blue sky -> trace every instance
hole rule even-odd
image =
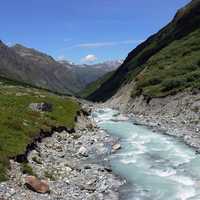
[[[170,21],[174,15],[177,9],[187,4],[190,0],[105,0],[17,0],[1,0],[0,22],[1,26],[0,39],[10,45],[17,43],[40,50],[49,54],[56,58],[64,58],[77,63],[82,62],[91,61],[100,62],[106,60],[124,59],[130,51],[142,41],[152,34],[156,32]]]

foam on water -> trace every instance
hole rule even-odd
[[[184,176],[178,176],[174,175],[176,176],[171,176],[170,179],[178,183],[182,184],[186,186],[191,186],[195,185],[195,183],[191,178]]]
[[[134,185],[132,188],[132,194],[130,194],[130,190],[128,190],[128,194],[123,197],[123,200],[131,200],[135,199],[142,200],[200,200],[199,196],[200,194],[200,177],[199,173],[200,165],[200,159],[199,155],[196,155],[194,151],[184,144],[174,138],[164,135],[152,132],[151,130],[145,127],[132,124],[129,120],[125,121],[125,117],[114,110],[108,109],[101,109],[100,113],[98,110],[93,114],[94,119],[101,128],[105,129],[108,133],[116,136],[120,138],[122,149],[110,157],[112,166],[114,171],[127,179],[129,183]],[[116,121],[121,118],[123,121]],[[139,188],[137,192],[135,188]]]
[[[168,177],[176,174],[176,170],[172,169],[161,170],[157,169],[152,171],[154,172],[153,173],[161,177]]]
[[[128,164],[133,164],[137,162],[137,160],[135,159],[121,159],[120,162],[122,162],[122,163],[127,165]]]
[[[196,193],[194,188],[188,188],[190,189],[186,188],[188,189],[182,188],[180,188],[178,194],[177,195],[177,199],[180,200],[187,200],[191,199],[191,198],[196,196]]]

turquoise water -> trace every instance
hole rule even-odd
[[[194,150],[190,148],[175,138],[152,132],[149,128],[138,125],[135,125],[127,119],[126,121],[120,121],[116,111],[109,109],[105,109],[101,110],[97,110],[92,116],[99,126],[104,129],[110,134],[119,137],[122,146],[121,150],[111,156],[111,164],[114,172],[126,178],[128,184],[122,188],[121,195],[121,199],[126,200],[195,200],[200,200],[200,156],[196,154]]]

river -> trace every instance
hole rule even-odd
[[[114,172],[127,180],[127,184],[121,188],[120,199],[125,200],[200,200],[200,155],[196,154],[195,150],[186,145],[177,139],[163,134],[153,132],[150,128],[139,125],[136,125],[129,119],[124,118],[120,120],[118,111],[110,109],[100,109],[94,112],[92,116],[99,127],[107,131],[111,135],[119,137],[122,148],[115,154],[111,155],[110,160],[112,168]]]

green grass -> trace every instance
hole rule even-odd
[[[89,96],[98,89],[101,85],[103,83],[107,80],[113,75],[114,71],[110,72],[109,72],[102,77],[95,81],[87,85],[85,89],[81,91],[79,95],[83,98],[87,98]]]
[[[142,94],[152,97],[159,97],[164,96],[178,92],[184,90],[188,88],[200,88],[200,28],[180,40],[176,40],[156,54],[149,59],[142,67],[144,70],[137,75],[136,80],[136,85],[132,93],[132,97]]]
[[[24,85],[21,86],[17,83],[9,82],[8,80],[0,79],[0,181],[6,180],[6,172],[9,165],[8,159],[24,153],[28,144],[31,143],[32,139],[38,135],[41,130],[48,131],[53,127],[66,126],[64,127],[73,128],[75,124],[75,119],[77,112],[80,108],[80,105],[76,101],[69,97],[59,96],[44,90],[28,87],[30,86],[25,87]],[[54,106],[52,112],[38,112],[32,111],[29,107],[29,103],[39,103],[44,102],[50,103]]]

